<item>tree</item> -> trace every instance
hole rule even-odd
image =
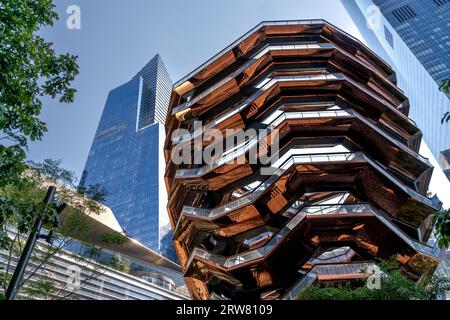
[[[438,242],[439,247],[443,249],[447,249],[449,247],[450,243],[450,209],[448,210],[444,210],[439,212],[435,214],[433,219],[435,223],[435,232],[439,239]]]
[[[31,162],[27,164],[25,153],[30,141],[42,140],[44,134],[47,130],[46,125],[40,118],[43,105],[42,98],[49,97],[63,103],[73,102],[76,90],[70,86],[78,73],[77,57],[69,54],[56,54],[51,44],[37,33],[41,28],[52,25],[58,17],[52,0],[2,0],[0,4],[0,250],[5,250],[8,254],[6,270],[0,270],[0,284],[5,290],[9,282],[11,258],[22,251],[24,240],[31,229],[33,220],[39,215],[43,217],[52,218],[56,213],[54,209],[44,211],[42,200],[49,182],[58,184],[58,195],[62,200],[70,205],[61,228],[57,229],[57,245],[39,247],[31,259],[29,276],[22,283],[23,292],[31,296],[48,297],[54,291],[52,285],[45,280],[31,281],[37,271],[44,267],[52,256],[64,248],[75,238],[83,241],[90,232],[86,219],[89,214],[97,214],[101,208],[97,201],[104,199],[106,192],[98,186],[91,186],[79,192],[74,192],[76,177],[72,172],[62,169],[58,161],[47,160],[39,164]],[[115,234],[98,238],[98,243],[106,243],[111,240],[116,244],[124,241],[123,236]],[[83,258],[88,265],[90,260],[99,258],[98,250],[91,250],[92,255]],[[54,229],[52,225],[45,225],[46,230]]]
[[[51,296],[66,299],[71,297],[88,281],[100,276],[106,269],[100,267],[102,247],[110,245],[119,246],[126,242],[126,237],[118,233],[112,232],[95,232],[95,242],[97,246],[87,243],[92,240],[94,233],[88,219],[91,215],[100,214],[103,207],[95,200],[104,195],[105,189],[98,187],[89,187],[81,194],[76,191],[75,184],[77,180],[75,174],[61,167],[61,161],[47,159],[42,163],[29,162],[28,167],[19,183],[9,184],[0,188],[0,212],[2,212],[3,221],[0,225],[0,250],[7,254],[6,270],[0,270],[0,284],[5,292],[12,273],[11,266],[12,259],[20,255],[26,238],[31,229],[34,220],[36,216],[51,218],[57,213],[53,208],[46,212],[42,203],[48,184],[57,185],[57,197],[69,205],[62,215],[62,225],[58,228],[50,224],[44,225],[47,231],[54,230],[56,238],[53,245],[37,245],[30,260],[26,276],[20,286],[22,294],[30,297],[47,298]],[[51,281],[37,278],[37,273],[48,265],[52,257],[59,253],[73,243],[74,239],[83,244],[86,249],[83,256],[78,258],[78,265],[83,267],[85,277],[80,287],[68,291],[66,287]],[[109,265],[114,266],[118,261],[111,261]]]
[[[131,264],[131,260],[125,258],[119,255],[115,254],[110,259],[101,261],[101,263],[106,265],[116,270],[123,272],[129,272],[130,270]]]
[[[26,169],[25,154],[29,141],[41,140],[46,129],[46,124],[39,119],[42,108],[42,98],[46,96],[57,99],[62,103],[72,102],[76,91],[70,85],[78,73],[77,57],[69,54],[57,55],[49,42],[37,34],[40,28],[53,25],[54,20],[58,19],[52,0],[2,0],[0,6],[0,187],[10,184],[19,184],[22,177],[21,173]]]
[[[430,277],[420,284],[406,277],[401,270],[400,266],[394,258],[389,260],[380,262],[379,266],[382,271],[381,281],[381,285],[379,289],[370,289],[362,282],[344,285],[333,286],[318,284],[310,286],[299,295],[298,300],[431,300],[443,295],[450,290],[450,282],[446,277],[438,276]]]

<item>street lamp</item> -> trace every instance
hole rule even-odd
[[[25,272],[28,263],[36,243],[37,239],[43,238],[51,244],[53,240],[53,232],[51,231],[46,235],[39,234],[44,223],[49,222],[44,218],[39,216],[36,219],[30,233],[25,246],[8,287],[6,293],[6,300],[14,300]],[[44,199],[44,211],[47,212],[49,207],[53,202],[54,196],[55,198],[56,187],[50,186]],[[66,207],[66,203],[55,207],[57,214],[55,218],[52,222],[54,227],[60,227],[59,215]]]

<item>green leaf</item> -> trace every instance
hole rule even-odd
[[[78,73],[77,57],[69,54],[57,55],[52,47],[53,45],[40,36],[38,31],[43,27],[51,26],[58,17],[54,10],[55,6],[51,0],[2,0],[0,6],[0,65],[1,69],[0,86],[0,187],[10,183],[20,183],[20,176],[24,169],[25,151],[29,141],[41,140],[47,129],[45,123],[39,119],[42,109],[42,97],[47,96],[56,99],[63,103],[68,103],[73,101],[76,91],[70,85]]]

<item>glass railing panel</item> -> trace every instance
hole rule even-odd
[[[281,174],[276,173],[256,187],[252,193],[252,191],[238,199],[231,202],[223,206],[218,207],[214,209],[204,209],[184,206],[182,210],[182,214],[190,214],[195,215],[208,216],[212,217],[228,212],[252,202],[270,186]]]
[[[334,157],[329,155],[318,155],[316,156],[312,156],[312,161],[315,162],[326,162],[335,161],[337,158]]]
[[[342,214],[370,212],[377,214],[369,204],[363,203],[352,205],[326,205],[309,206],[299,210],[296,216],[289,221],[284,228],[283,228],[268,241],[266,245],[260,248],[242,253],[232,257],[224,257],[209,253],[196,247],[191,255],[190,262],[195,255],[212,261],[220,264],[226,267],[232,267],[261,258],[269,254],[279,243],[283,241],[286,237],[307,215],[328,214]],[[432,257],[439,257],[441,249],[436,245],[433,247],[420,243],[414,240],[409,240],[417,251]],[[331,267],[329,266],[318,265],[320,272],[330,272],[329,268],[333,268],[332,273],[349,273],[358,271],[356,268],[362,265],[350,264],[341,266],[335,265]]]
[[[419,242],[414,240],[410,240],[417,251],[422,252],[429,256],[437,258],[439,257],[441,253],[441,249],[437,243],[433,246],[430,246]]]
[[[339,75],[338,75],[340,79],[344,79],[363,92],[386,105],[389,109],[394,111],[399,117],[404,119],[408,122],[414,126],[416,126],[415,122],[411,119],[403,114],[394,107],[388,102],[386,100],[379,96],[374,94],[372,91],[365,88],[359,84],[347,77],[347,76],[341,74]]]
[[[401,183],[390,174],[387,169],[386,166],[378,162],[376,162],[364,155],[361,155],[369,164],[375,168],[380,172],[386,177],[395,183],[398,187],[404,191],[413,198],[417,199],[429,206],[435,208],[439,210],[435,203],[434,199],[431,199],[412,189],[404,184]]]
[[[299,295],[299,294],[303,292],[306,288],[314,283],[317,277],[317,275],[313,273],[308,273],[301,278],[283,298],[283,300],[296,300]]]
[[[228,258],[213,255],[199,250],[193,252],[199,256],[210,259],[215,262],[222,264],[227,267],[231,267],[257,259],[261,258],[271,252],[275,246],[277,246],[290,232],[293,229],[304,219],[306,214],[323,214],[338,213],[342,214],[349,213],[355,213],[367,211],[372,211],[369,204],[360,204],[358,205],[321,206],[311,206],[304,209],[299,213],[278,233],[263,247],[258,249],[246,252],[234,257]],[[440,251],[438,247],[432,248],[426,245],[413,241],[414,244],[417,251],[421,251],[428,255],[435,257],[439,256]]]
[[[355,157],[354,154],[348,153],[344,153],[342,154],[334,154],[333,156],[325,155],[318,155],[294,156],[286,161],[283,165],[274,172],[274,174],[264,181],[252,191],[238,199],[234,200],[223,206],[212,209],[203,209],[186,206],[182,208],[182,213],[213,217],[238,208],[252,202],[266,190],[275,181],[286,171],[285,167],[288,168],[292,166],[294,162],[297,163],[302,163],[316,161],[344,161]],[[197,174],[201,171],[201,167],[196,169],[179,169],[177,172],[177,177],[182,177]]]
[[[190,209],[182,210],[188,214],[194,214],[203,216],[212,217],[228,212],[252,202],[259,196],[277,179],[282,175],[285,169],[284,167],[290,167],[293,162],[298,163],[344,161],[364,159],[367,160],[365,156],[359,153],[337,153],[335,154],[319,154],[295,156],[291,159],[289,159],[271,176],[257,187],[251,192],[238,199],[231,202],[226,205],[211,210],[207,209],[198,210]],[[188,169],[190,172],[179,170],[179,176],[186,176],[192,174],[192,173],[197,174],[202,170],[198,168],[196,169]],[[369,207],[358,206],[362,210],[373,210]],[[416,197],[416,193],[411,190],[410,194]],[[316,213],[323,213],[319,207]],[[357,212],[354,207],[352,207],[353,212]],[[328,212],[332,212],[330,208],[328,207]],[[313,208],[308,209],[313,211]],[[339,209],[334,211],[339,212]]]
[[[306,274],[284,295],[283,300],[297,299],[298,295],[302,292],[309,286],[314,283],[318,275],[323,274],[344,274],[361,272],[364,273],[367,268],[374,265],[373,263],[357,263],[355,264],[334,265],[326,266],[316,266],[310,271]]]
[[[293,76],[289,77],[279,77],[272,79],[269,77],[261,81],[255,88],[260,89],[255,93],[248,98],[238,107],[234,109],[230,112],[206,125],[204,129],[196,133],[191,133],[191,135],[185,135],[171,138],[174,143],[178,143],[182,141],[186,141],[192,139],[196,136],[203,134],[204,130],[209,129],[222,122],[238,112],[244,109],[261,94],[275,83],[279,81],[311,80],[310,76]],[[319,79],[338,79],[337,75],[332,77],[321,75]],[[180,105],[181,109],[187,108],[189,106],[185,103]],[[305,113],[304,117],[310,118],[314,116]],[[179,111],[177,106],[173,112],[175,113]],[[282,121],[279,118],[278,122]]]

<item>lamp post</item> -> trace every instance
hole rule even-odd
[[[13,275],[6,292],[6,300],[14,300],[19,288],[21,282],[22,282],[25,271],[30,258],[34,248],[37,240],[41,237],[40,232],[43,225],[46,222],[44,218],[39,216],[36,219],[33,226],[25,246],[16,267]],[[56,192],[56,187],[50,186],[44,199],[44,211],[47,212],[50,204],[52,203]],[[61,205],[62,210],[57,210],[59,214],[63,209],[64,209],[65,205]]]

